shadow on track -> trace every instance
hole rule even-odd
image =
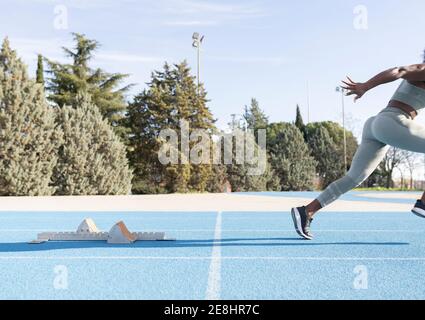
[[[296,238],[228,238],[217,240],[212,239],[198,240],[157,241],[140,241],[127,245],[108,244],[103,241],[52,241],[40,244],[29,244],[24,242],[10,243],[0,243],[0,252],[30,252],[73,249],[84,249],[97,248],[101,249],[116,248],[188,248],[211,247],[215,246],[228,247],[298,247],[343,246],[406,246],[410,244],[406,242],[349,242],[320,242],[308,241]],[[262,244],[261,241],[267,241]]]

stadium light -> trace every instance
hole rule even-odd
[[[200,56],[202,44],[205,37],[200,35],[198,32],[194,32],[192,38],[193,41],[192,46],[197,49],[197,78],[198,94],[200,94],[200,83],[201,63],[201,58]]]

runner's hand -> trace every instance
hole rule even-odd
[[[347,90],[346,95],[345,93],[346,96],[355,95],[354,100],[355,102],[359,99],[368,91],[366,85],[363,83],[358,83],[354,82],[351,78],[347,76],[348,80],[344,81],[342,81],[344,85],[341,87],[346,90]]]

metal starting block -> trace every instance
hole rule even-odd
[[[89,218],[80,223],[76,232],[45,232],[39,233],[36,239],[29,242],[31,244],[40,244],[49,241],[105,241],[110,244],[129,244],[138,241],[175,241],[175,239],[167,239],[165,236],[165,232],[130,232],[123,221],[119,221],[111,228],[109,232],[101,232],[97,227],[93,220]]]

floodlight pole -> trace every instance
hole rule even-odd
[[[307,122],[309,125],[310,121],[310,84],[308,80],[307,82]]]
[[[192,37],[193,41],[193,42],[192,46],[197,49],[197,80],[198,96],[200,93],[200,88],[201,64],[201,48],[204,37],[205,36],[201,36],[199,33],[195,32]]]
[[[197,52],[197,81],[198,93],[199,95],[200,83],[200,67],[201,69],[200,63],[201,65],[200,56],[200,49],[201,45],[199,41],[198,43]]]
[[[344,88],[341,87],[337,87],[336,90],[337,92],[341,92],[341,99],[342,113],[343,133],[344,154],[344,169],[346,173],[347,171],[347,166],[348,162],[347,159],[347,142],[346,138],[345,119],[345,92]]]

